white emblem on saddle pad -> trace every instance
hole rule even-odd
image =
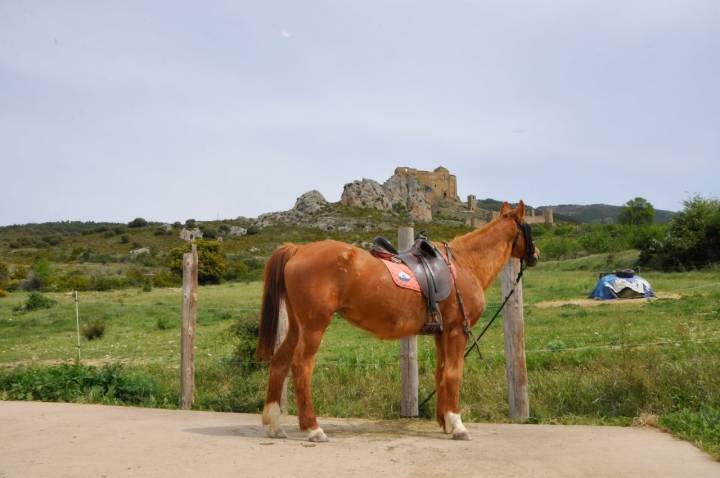
[[[405,282],[407,282],[411,280],[411,276],[406,273],[407,272],[401,271],[398,274],[399,279]]]

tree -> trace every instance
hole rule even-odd
[[[198,282],[201,284],[218,284],[227,272],[227,260],[220,243],[215,241],[199,240],[196,243],[198,254]],[[170,268],[176,274],[182,276],[182,259],[183,253],[190,252],[190,243],[184,246],[175,248],[170,251]]]
[[[147,222],[144,218],[138,217],[128,223],[128,227],[133,228],[145,227],[148,223]]]
[[[720,200],[714,199],[708,199],[697,196],[684,202],[684,209],[672,218],[666,235],[662,240],[650,242],[641,252],[640,262],[645,265],[666,269],[677,269],[701,267],[720,262]]]
[[[618,222],[622,224],[633,225],[648,225],[653,224],[655,215],[655,210],[652,204],[642,197],[636,197],[636,198],[629,200],[623,207],[618,216]]]

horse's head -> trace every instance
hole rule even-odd
[[[514,220],[517,227],[517,232],[514,237],[511,255],[524,261],[530,267],[535,266],[538,260],[540,252],[533,242],[530,225],[524,220],[525,214],[525,206],[523,201],[521,200],[516,208],[512,209],[508,203],[504,202],[500,212],[502,216]]]

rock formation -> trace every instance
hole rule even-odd
[[[341,201],[342,205],[366,208],[372,208],[384,211],[399,210],[405,209],[413,219],[422,222],[432,221],[432,201],[448,198],[456,200],[455,176],[449,174],[445,168],[440,167],[433,172],[420,171],[410,168],[396,168],[395,173],[381,185],[377,182],[369,179],[357,180],[344,186]]]

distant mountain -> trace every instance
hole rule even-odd
[[[604,204],[577,205],[571,204],[564,204],[562,205],[542,206],[537,209],[548,207],[554,208],[554,215],[556,220],[569,220],[574,222],[591,223],[615,223],[623,206],[616,206]],[[655,223],[666,223],[670,221],[675,212],[665,210],[655,209]]]

